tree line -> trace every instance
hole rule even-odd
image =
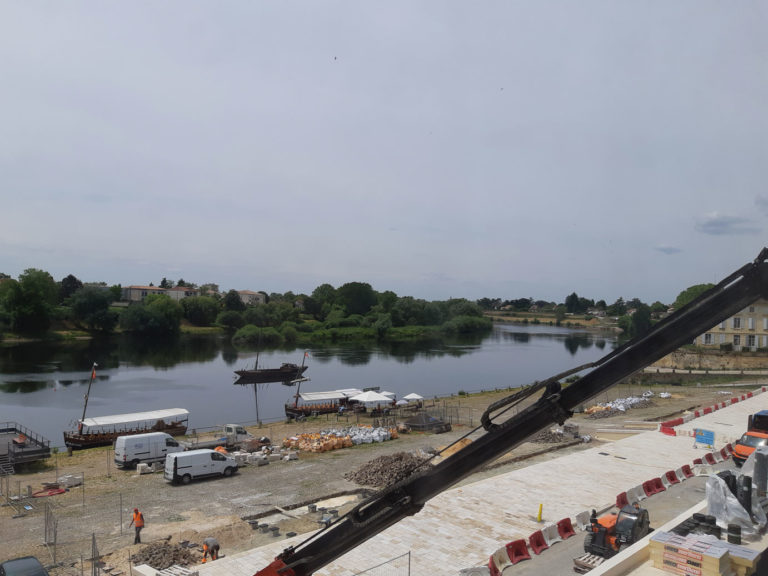
[[[650,329],[654,322],[663,317],[670,309],[679,309],[715,285],[708,283],[694,285],[680,292],[673,304],[669,305],[656,301],[649,305],[637,298],[626,301],[621,296],[609,305],[603,300],[597,301],[579,296],[575,291],[568,295],[562,304],[530,298],[521,298],[509,300],[503,300],[499,298],[480,298],[477,303],[484,311],[499,310],[509,310],[517,312],[542,312],[554,314],[558,326],[568,314],[580,314],[588,318],[592,315],[603,315],[616,318],[619,326],[625,334],[632,337],[644,334]]]
[[[220,295],[215,284],[203,285],[199,295],[176,300],[162,294],[150,294],[144,301],[114,306],[122,297],[121,285],[108,286],[104,283],[85,284],[71,274],[57,282],[47,271],[27,268],[16,280],[0,273],[0,334],[43,335],[55,328],[69,326],[93,333],[109,334],[117,331],[145,336],[172,336],[178,334],[185,323],[193,327],[222,329],[231,335],[234,343],[271,346],[351,339],[426,338],[488,330],[492,324],[478,304],[464,299],[432,301],[400,296],[391,291],[378,292],[365,282],[349,282],[337,288],[329,284],[321,284],[311,294],[277,293],[266,295],[264,303],[246,305],[234,289]],[[163,277],[159,287],[170,288],[175,284]],[[175,286],[197,287],[180,279]]]

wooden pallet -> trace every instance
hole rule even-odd
[[[575,572],[582,574],[586,573],[600,565],[604,560],[606,559],[600,556],[588,553],[585,553],[584,555],[574,558],[574,566],[573,568]]]

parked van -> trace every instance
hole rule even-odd
[[[753,431],[748,431],[733,445],[733,458],[736,465],[740,468],[750,455],[759,447],[768,445],[768,433]]]
[[[169,482],[187,484],[193,480],[198,478],[222,475],[228,477],[238,470],[237,463],[233,457],[212,449],[199,449],[183,452],[168,454],[165,462],[164,479]]]
[[[120,436],[115,440],[115,462],[118,467],[135,468],[140,463],[164,462],[167,454],[183,451],[184,447],[168,434],[163,432],[150,433]]]

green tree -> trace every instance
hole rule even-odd
[[[316,302],[320,310],[325,310],[329,311],[336,302],[337,300],[337,290],[332,285],[325,283],[315,288],[311,295]]]
[[[240,312],[244,311],[246,307],[237,291],[231,288],[224,296],[224,309],[230,311],[235,311]]]
[[[9,315],[12,329],[20,333],[42,333],[50,328],[53,312],[58,300],[58,286],[49,273],[38,269],[30,268],[20,275],[18,282],[3,282],[10,284],[5,295],[4,306]]]
[[[650,329],[652,324],[651,319],[651,311],[649,306],[643,303],[635,305],[635,312],[631,315],[630,336],[635,337],[646,334]]]
[[[393,307],[391,314],[392,325],[396,327],[424,325],[424,310],[427,303],[423,300],[414,298],[407,295],[407,297],[399,298]]]
[[[89,330],[96,330],[104,332],[112,332],[117,324],[119,315],[110,309],[111,299],[111,293],[109,289],[88,286],[79,289],[70,297],[70,305],[74,320]]]
[[[214,324],[219,311],[219,306],[214,298],[207,296],[196,296],[182,299],[181,303],[185,316],[190,323],[196,326],[210,326]]]
[[[376,331],[378,338],[384,338],[389,331],[392,327],[392,322],[390,314],[378,314],[373,325],[373,326]]]
[[[377,303],[385,313],[389,313],[392,309],[398,298],[395,292],[388,290],[377,294]]]
[[[577,294],[574,292],[566,297],[564,305],[568,313],[576,313],[578,310],[579,298]]]
[[[64,302],[78,290],[83,287],[83,283],[73,275],[71,274],[61,280],[59,284],[59,302]]]
[[[627,310],[627,306],[623,298],[619,297],[611,306],[607,307],[606,312],[609,316],[622,316],[626,314]]]
[[[345,307],[348,314],[359,314],[366,315],[377,302],[377,296],[370,284],[359,282],[351,282],[343,285],[338,289],[338,303]]]
[[[112,286],[109,288],[111,296],[111,301],[114,302],[122,300],[122,288],[120,284]]]
[[[678,310],[714,286],[711,282],[704,284],[700,284],[691,286],[680,293],[673,304],[673,307]]]
[[[652,315],[658,316],[666,312],[668,308],[668,306],[664,304],[659,301],[655,301],[650,307]]]
[[[220,313],[219,313],[216,319],[216,324],[229,331],[234,331],[246,325],[241,312],[234,310],[226,310]]]
[[[183,314],[183,310],[180,304],[166,295],[153,294],[147,297],[143,303],[129,306],[120,316],[120,326],[125,331],[145,335],[150,337],[169,336],[176,336],[180,331],[180,325]]]

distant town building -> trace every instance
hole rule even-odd
[[[710,347],[717,347],[730,344],[734,350],[755,351],[759,348],[768,348],[768,300],[760,299],[740,312],[720,323],[694,340],[695,345]]]
[[[237,292],[244,305],[265,304],[266,302],[266,295],[262,292],[257,292],[249,290],[241,290]]]
[[[148,296],[152,294],[163,294],[167,293],[165,289],[153,286],[129,286],[122,289],[122,300],[133,302],[143,302],[146,298]]]
[[[185,298],[197,296],[199,295],[199,290],[195,288],[191,288],[186,286],[176,286],[170,289],[166,289],[165,293],[173,299],[177,301],[181,300]]]

